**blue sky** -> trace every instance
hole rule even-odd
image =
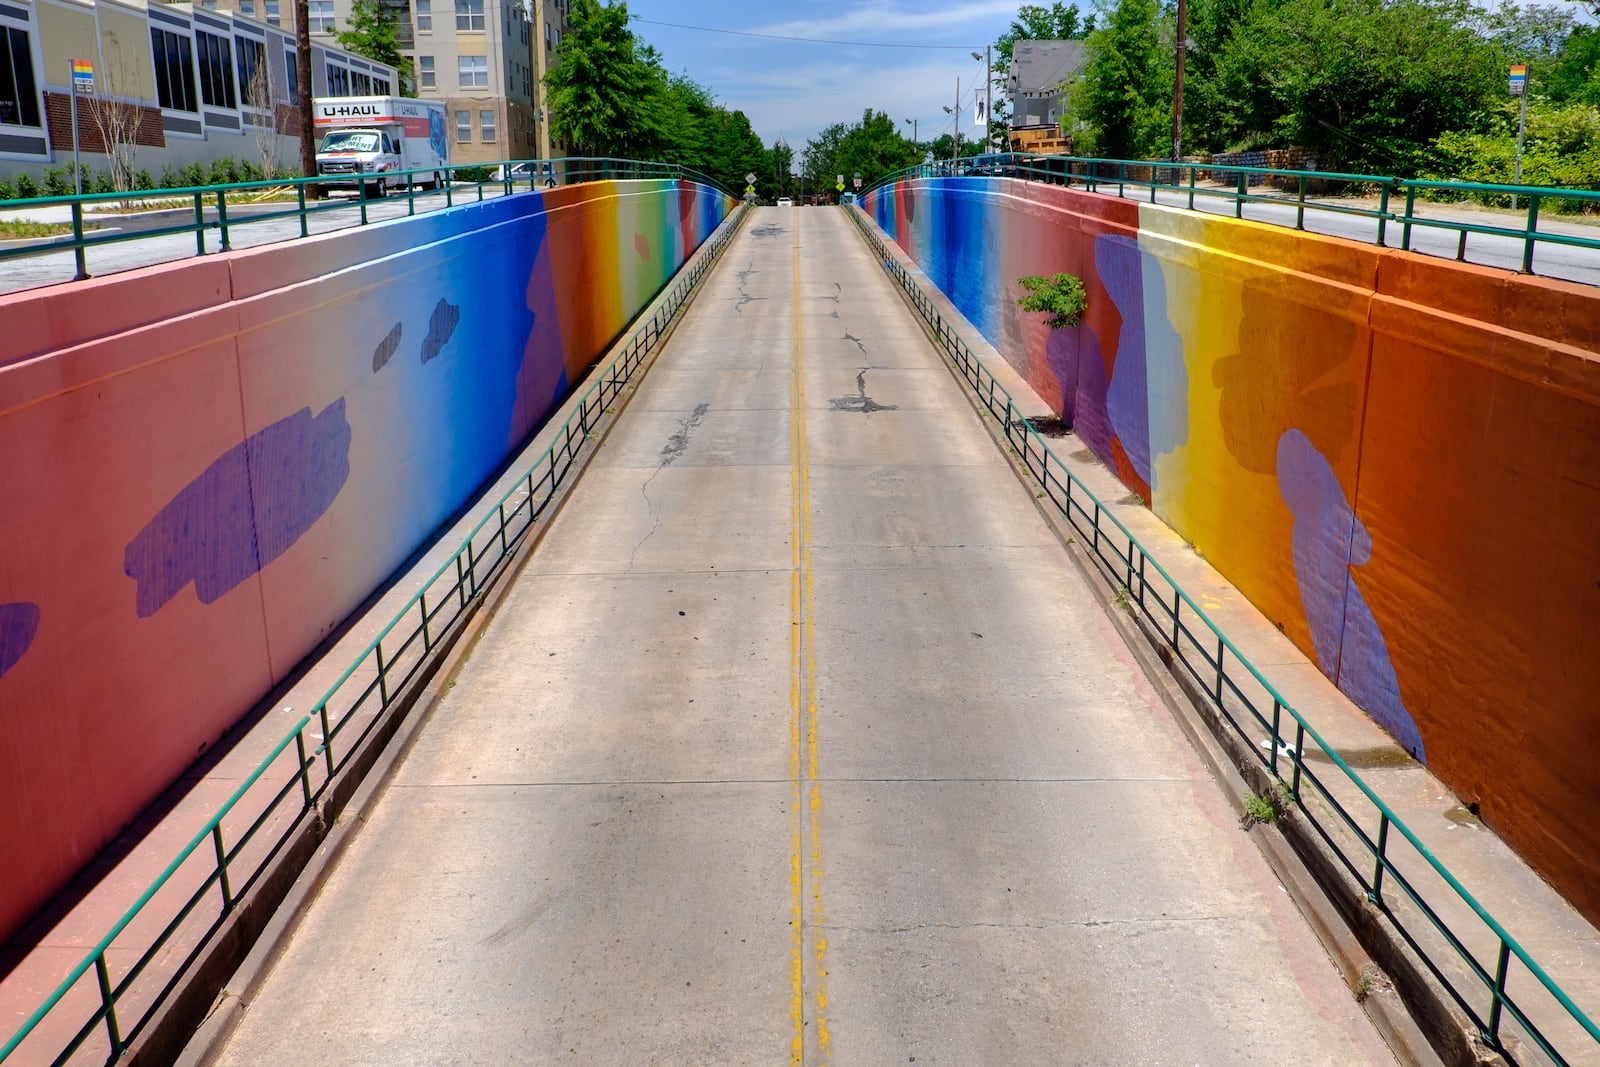
[[[661,51],[668,70],[685,72],[710,89],[723,106],[744,111],[765,144],[783,136],[798,153],[815,133],[835,122],[855,123],[867,108],[885,111],[911,136],[906,119],[917,119],[923,141],[950,131],[951,121],[941,108],[953,105],[959,77],[964,106],[962,135],[971,133],[973,90],[982,84],[984,65],[968,54],[992,43],[1009,25],[1024,0],[864,0],[853,4],[836,0],[790,0],[781,4],[719,0],[627,0],[635,34]],[[842,43],[809,43],[686,29],[682,25]]]

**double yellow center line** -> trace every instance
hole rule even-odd
[[[831,1041],[827,1027],[826,939],[823,932],[822,875],[819,827],[821,796],[818,778],[816,671],[815,663],[809,469],[807,452],[801,304],[802,300],[799,237],[799,210],[794,210],[791,295],[791,517],[792,521],[790,778],[791,782],[791,929],[792,1035],[791,1064],[797,1067],[804,1061],[806,1006],[805,975],[806,887],[809,882],[813,962],[812,980],[819,1064],[828,1063]],[[806,795],[802,807],[802,786]]]

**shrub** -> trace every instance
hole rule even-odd
[[[146,191],[153,190],[157,187],[153,178],[147,169],[141,169],[134,178],[134,188],[137,190]]]
[[[18,175],[15,186],[18,199],[26,199],[37,198],[40,194],[39,189],[32,177],[26,174]]]
[[[0,178],[0,201],[3,201],[15,199],[17,194],[11,182],[3,178]]]
[[[73,195],[75,188],[70,167],[46,167],[44,171],[44,195],[54,197]]]
[[[180,182],[182,187],[199,187],[207,184],[207,170],[205,166],[197,162],[186,165],[179,173]]]
[[[182,182],[181,177],[170,163],[164,167],[161,178],[157,186],[159,188],[175,188],[181,186]]]
[[[1078,326],[1087,303],[1086,291],[1079,277],[1066,273],[1058,273],[1047,278],[1040,276],[1026,276],[1019,279],[1019,283],[1030,294],[1017,300],[1023,310],[1031,312],[1044,312],[1049,314],[1048,324],[1053,330]]]
[[[93,174],[92,185],[89,181],[85,181],[85,192],[110,193],[116,191],[111,175],[106,171],[98,171]]]

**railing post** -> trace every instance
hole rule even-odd
[[[121,1038],[115,1011],[115,1001],[110,980],[104,952],[96,956],[95,964],[97,977],[100,990],[109,1040],[112,1052],[110,1059],[118,1059],[125,1046]]]
[[[380,638],[375,647],[376,658],[380,696],[380,708],[387,708],[389,701],[386,679],[386,666]]]
[[[1281,701],[1275,696],[1273,701],[1270,769],[1274,777],[1281,779],[1278,768],[1279,758],[1279,750],[1282,746],[1280,730],[1281,708]]]
[[[1502,937],[1500,944],[1488,1029],[1485,1037],[1490,1045],[1499,1048],[1498,1030],[1503,1006],[1510,953],[1509,943]]]
[[[432,644],[429,623],[429,615],[426,602],[426,590],[419,595],[419,602],[421,614],[421,627],[424,638],[425,652],[431,652]],[[530,499],[530,522],[531,520],[531,497]]]
[[[1195,187],[1197,168],[1192,166],[1188,168],[1188,209],[1192,211],[1194,207]]]
[[[467,573],[471,588],[470,595],[475,598],[478,592],[475,569],[475,545],[469,540],[467,546]]]
[[[1382,904],[1382,885],[1385,866],[1386,844],[1390,820],[1386,812],[1380,811],[1380,822],[1376,850],[1375,865],[1372,888],[1368,895],[1369,900],[1375,904]]]
[[[300,228],[300,234],[302,238],[309,236],[306,199],[306,183],[302,181],[296,184],[298,207],[298,213]]]
[[[224,915],[231,912],[234,903],[228,877],[226,851],[223,840],[220,822],[213,824],[212,835],[216,856],[220,890],[222,894]]]
[[[1293,775],[1290,790],[1290,797],[1298,802],[1300,798],[1300,785],[1303,756],[1304,724],[1297,719],[1297,724]]]
[[[334,759],[332,751],[332,741],[331,732],[326,702],[319,707],[319,716],[323,734],[322,746],[329,780],[334,776]]]
[[[203,193],[197,191],[193,195],[197,249],[196,256],[205,255],[204,224],[203,213],[204,209],[203,202]]]
[[[308,764],[305,747],[303,728],[296,735],[296,742],[298,761],[298,774],[302,787],[305,810],[310,810],[312,806],[312,796],[309,783]]]
[[[1247,184],[1248,176],[1245,171],[1241,170],[1237,172],[1237,183],[1235,205],[1235,212],[1236,218],[1242,218],[1242,210],[1247,192]]]
[[[220,250],[225,252],[231,250],[226,202],[226,190],[218,189],[217,198],[219,229],[221,241]]]
[[[455,558],[457,573],[457,588],[460,607],[464,609],[466,602],[466,580],[463,568],[462,556],[458,553]],[[554,469],[552,462],[552,473]]]
[[[1530,195],[1529,200],[1528,219],[1525,240],[1522,269],[1523,273],[1532,273],[1536,242],[1538,212],[1541,196],[1536,193]]]
[[[84,233],[81,200],[75,200],[71,208],[74,250],[76,273],[74,280],[82,281],[89,277],[86,267],[86,250],[83,243],[84,239]]]
[[[1389,205],[1392,182],[1382,186],[1380,190],[1380,202],[1378,212],[1378,225],[1376,243],[1377,247],[1385,247],[1386,229],[1389,213]]]
[[[1406,193],[1405,217],[1402,226],[1402,250],[1410,250],[1414,214],[1415,192],[1415,187],[1407,185]],[[1464,238],[1466,231],[1461,231]]]
[[[358,171],[356,175],[357,180],[356,184],[358,195],[360,219],[360,225],[364,226],[368,224],[367,193],[367,184],[362,178],[362,172]]]
[[[1298,179],[1297,214],[1296,230],[1304,230],[1305,201],[1307,188],[1307,179],[1305,175],[1300,175]]]
[[[1215,699],[1220,709],[1222,705],[1223,682],[1224,678],[1224,660],[1226,645],[1219,633],[1217,641],[1217,655],[1215,664],[1216,670]]]

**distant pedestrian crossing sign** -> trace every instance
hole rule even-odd
[[[71,64],[74,91],[78,93],[92,93],[94,89],[94,73],[92,61],[84,59],[72,59]]]
[[[1526,65],[1511,65],[1509,76],[1509,94],[1514,95],[1522,95],[1525,90],[1527,71]]]
[[[755,194],[755,186],[752,184],[748,184],[745,190],[746,194]]]

